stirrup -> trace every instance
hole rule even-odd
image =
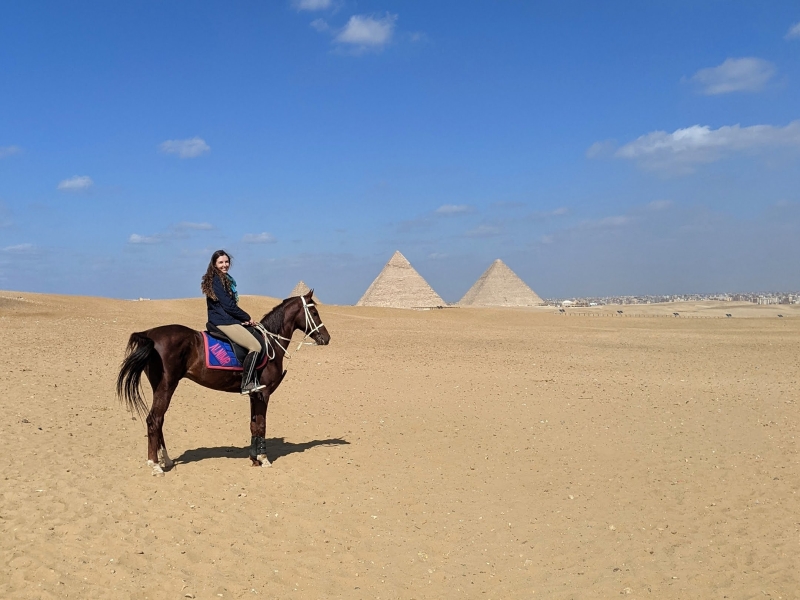
[[[251,381],[244,385],[241,391],[241,395],[249,395],[256,392],[260,391],[266,388],[267,386],[254,381]]]
[[[242,387],[241,395],[248,395],[262,390],[266,388],[267,386],[253,379]]]

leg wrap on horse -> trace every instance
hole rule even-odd
[[[267,442],[266,438],[258,436],[251,436],[251,440],[250,453],[251,458],[255,458],[260,455],[266,455],[266,450]]]
[[[251,436],[251,442],[250,449],[249,453],[251,458],[255,458],[258,454],[258,443],[261,438],[257,436]]]

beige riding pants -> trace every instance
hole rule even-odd
[[[229,338],[237,344],[245,348],[250,352],[259,352],[261,349],[261,344],[245,327],[239,324],[234,324],[230,325],[218,325],[217,327]]]

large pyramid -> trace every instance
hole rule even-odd
[[[442,299],[419,274],[399,251],[396,251],[377,277],[372,283],[355,306],[375,306],[401,308],[421,308],[443,306],[447,305]]]
[[[304,295],[310,291],[310,289],[306,283],[302,280],[300,280],[293,289],[290,293],[288,297],[294,297]],[[311,298],[317,303],[322,304],[315,293]]]
[[[501,307],[516,307],[544,305],[542,299],[527,285],[501,260],[497,259],[492,264],[482,275],[458,303],[459,306],[490,307],[494,306]]]

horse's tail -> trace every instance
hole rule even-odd
[[[133,413],[137,413],[143,417],[147,414],[147,408],[141,393],[140,376],[149,363],[151,355],[154,350],[154,341],[144,333],[132,333],[129,339],[126,351],[126,357],[121,366],[116,385],[117,396],[126,403],[127,408]]]

